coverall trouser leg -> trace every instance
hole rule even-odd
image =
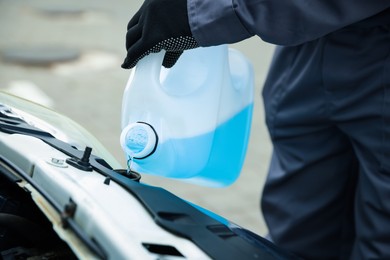
[[[373,28],[349,28],[333,33],[322,39],[299,46],[278,48],[275,55],[263,92],[267,124],[273,144],[273,153],[269,173],[262,196],[262,211],[272,239],[276,244],[307,259],[390,259],[390,26],[378,26]]]

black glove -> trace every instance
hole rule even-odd
[[[139,11],[134,16],[130,21],[127,28],[126,43],[127,55],[121,67],[128,69],[134,67],[140,59],[151,53],[156,53],[164,49],[166,52],[163,62],[163,66],[169,68],[174,65],[184,50],[191,49],[199,47],[191,32],[188,19],[187,4],[187,0],[145,0]]]

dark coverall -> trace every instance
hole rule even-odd
[[[268,42],[278,45],[263,91],[267,124],[273,144],[273,153],[269,172],[262,198],[262,209],[272,240],[278,245],[307,259],[390,259],[390,0],[285,0],[188,0],[189,19],[192,33],[201,46],[206,46],[237,42],[255,35]]]

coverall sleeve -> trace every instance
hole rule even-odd
[[[297,45],[323,36],[334,31],[372,16],[385,10],[390,7],[390,0],[188,0],[188,7],[190,27],[195,38],[201,46],[208,46],[238,42],[252,36],[257,35],[264,41],[275,44],[288,46]]]

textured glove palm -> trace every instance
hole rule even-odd
[[[190,49],[198,47],[197,41],[193,38],[189,25],[188,19],[187,4],[187,0],[145,0],[139,11],[134,16],[130,21],[127,28],[126,41],[127,56],[122,64],[122,68],[131,68],[135,66],[140,59],[151,53],[156,53],[164,49],[166,52],[163,62],[163,66],[169,68],[174,65],[184,50]]]

